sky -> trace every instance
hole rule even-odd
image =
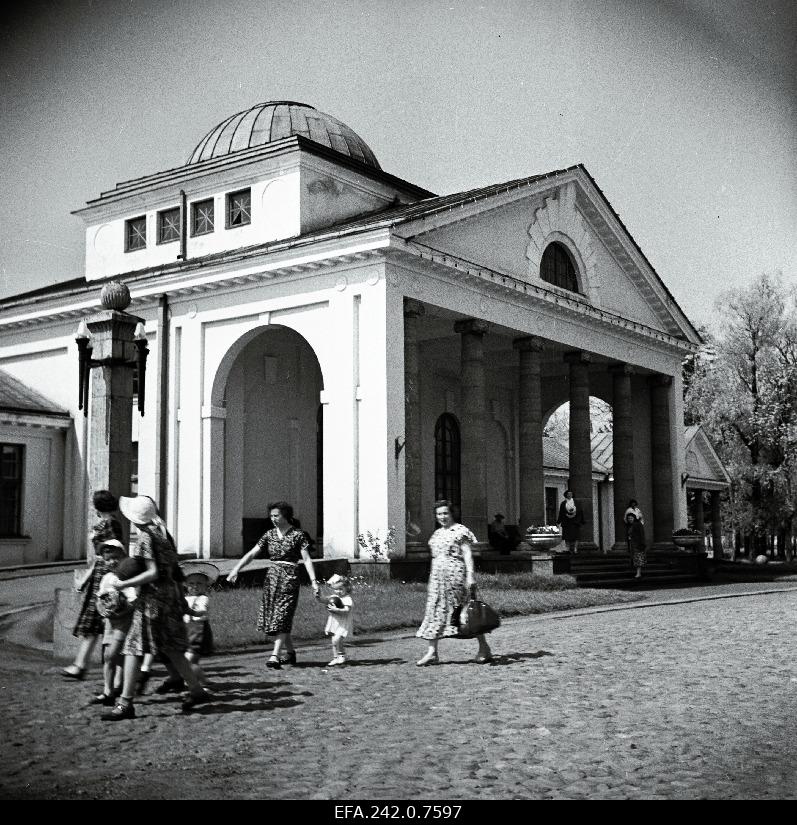
[[[307,103],[345,122],[369,144],[384,170],[442,195],[583,163],[692,322],[712,325],[714,301],[723,290],[743,287],[761,272],[782,271],[786,283],[797,286],[797,0],[481,0],[288,0],[158,0],[74,0],[70,2],[27,2],[22,9],[0,11],[0,298],[84,274],[84,224],[70,213],[118,182],[183,165],[206,132],[229,115],[268,100],[290,99]]]

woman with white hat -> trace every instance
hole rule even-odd
[[[188,685],[190,696],[183,704],[183,712],[188,712],[196,705],[208,701],[209,695],[201,686],[199,680],[200,671],[185,658],[188,643],[183,614],[182,594],[174,578],[178,557],[173,543],[152,499],[146,496],[140,495],[133,497],[119,497],[120,512],[138,528],[137,546],[132,555],[143,559],[147,570],[122,584],[126,587],[140,587],[140,595],[137,599],[132,621],[122,652],[125,657],[123,689],[115,708],[101,717],[107,721],[135,718],[133,703],[142,658],[146,653],[163,654]]]

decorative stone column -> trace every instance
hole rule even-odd
[[[131,303],[127,287],[112,282],[102,289],[101,301],[105,309],[85,320],[91,336],[92,354],[90,413],[88,460],[88,474],[90,493],[103,489],[109,490],[116,496],[129,495],[132,465],[133,367],[135,360],[134,329],[143,319],[122,311]],[[95,515],[90,499],[87,524],[95,520]]]
[[[476,319],[467,319],[455,323],[454,330],[461,335],[461,379],[462,397],[461,435],[462,443],[461,468],[462,489],[461,521],[470,528],[480,542],[487,542],[487,511],[485,457],[485,446],[487,414],[483,337],[488,327],[486,322]]]
[[[425,308],[417,301],[410,299],[404,299],[404,359],[405,381],[405,445],[404,449],[405,471],[405,502],[407,534],[408,543],[415,543],[422,537],[410,533],[413,525],[419,527],[423,524],[422,511],[422,437],[419,390],[420,386],[420,372],[418,335],[419,319],[425,315]]]
[[[531,336],[515,339],[512,346],[519,351],[519,492],[520,509],[518,526],[521,534],[531,525],[542,525],[545,519],[544,496],[543,444],[540,353],[543,348],[539,339]]]
[[[701,551],[705,549],[705,527],[703,501],[703,489],[694,489],[693,514],[693,520],[694,530],[701,532],[701,541],[699,547]]]
[[[579,546],[579,550],[593,551],[597,548],[594,541],[592,484],[592,465],[591,432],[589,397],[589,366],[591,362],[591,354],[581,351],[565,353],[565,360],[569,365],[570,414],[569,425],[569,483],[577,503],[581,507],[584,517],[584,523],[581,527]]]
[[[650,380],[651,404],[651,453],[653,528],[654,549],[672,549],[673,517],[674,513],[673,500],[672,465],[670,427],[670,398],[672,377],[664,375],[655,375]]]
[[[613,395],[612,400],[613,422],[613,479],[615,541],[612,550],[625,552],[627,548],[625,538],[626,532],[624,514],[630,499],[637,498],[634,463],[634,447],[631,379],[633,368],[626,364],[618,364],[609,368],[613,378]]]
[[[723,533],[722,528],[720,502],[720,491],[714,489],[711,493],[711,509],[712,531],[713,561],[717,565],[723,557],[722,540]]]

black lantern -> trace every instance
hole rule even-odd
[[[138,412],[144,417],[146,363],[149,352],[146,335],[143,323],[139,322],[136,326],[134,334],[134,341],[136,348],[136,359],[130,361],[118,358],[92,359],[93,349],[90,342],[90,334],[85,321],[81,321],[75,338],[78,347],[79,365],[79,403],[78,408],[83,410],[84,416],[88,417],[90,370],[97,367],[110,366],[122,366],[133,367],[137,369],[138,386]]]

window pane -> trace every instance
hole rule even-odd
[[[126,221],[126,234],[125,247],[126,251],[133,251],[146,248],[146,217],[143,216],[138,218],[132,219]]]
[[[161,244],[180,240],[180,207],[158,212],[158,243]]]
[[[245,225],[251,223],[251,190],[247,189],[227,195],[227,228]]]
[[[192,204],[192,235],[198,235],[213,232],[214,228],[214,201],[211,199],[199,202]]]
[[[578,293],[578,283],[575,268],[569,253],[563,245],[557,242],[552,242],[545,250],[540,265],[540,276],[542,280],[564,289]]]
[[[24,445],[2,444],[0,448],[0,536],[19,536],[21,531],[21,511],[23,464]]]

